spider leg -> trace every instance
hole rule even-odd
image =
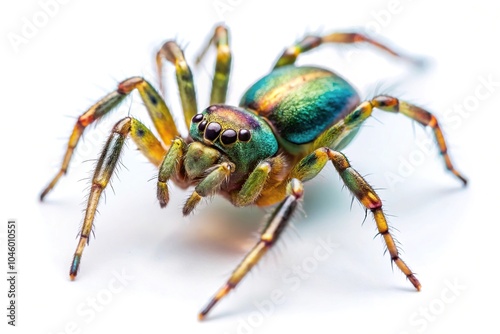
[[[424,109],[391,96],[383,95],[375,97],[369,101],[362,102],[356,109],[346,116],[344,120],[326,131],[314,142],[314,147],[317,148],[325,146],[335,149],[341,139],[345,138],[350,132],[354,131],[371,115],[374,108],[390,112],[398,112],[408,117],[425,126],[429,126],[433,131],[440,153],[445,163],[446,168],[452,173],[466,186],[468,180],[456,170],[451,161],[445,139],[437,119],[433,114]]]
[[[93,105],[79,117],[69,138],[66,151],[59,171],[40,195],[40,201],[52,190],[62,175],[66,174],[74,151],[86,127],[96,121],[100,119],[116,108],[119,103],[123,101],[128,94],[137,89],[146,107],[155,127],[159,134],[163,142],[167,145],[178,135],[178,131],[172,116],[163,99],[147,81],[140,77],[132,77],[121,82],[116,90],[110,93]]]
[[[220,288],[209,302],[198,315],[199,320],[204,319],[211,309],[238,284],[262,257],[275,243],[290,220],[297,207],[299,201],[303,195],[303,183],[296,179],[292,179],[287,186],[287,196],[275,209],[272,215],[267,222],[258,242],[254,247],[245,257],[233,272],[231,276],[225,284]]]
[[[180,138],[176,138],[172,143],[172,144],[160,165],[157,184],[157,198],[162,208],[166,206],[169,200],[169,194],[167,184],[167,182],[170,178],[178,173],[181,162],[181,158],[183,157],[185,151],[186,143]]]
[[[398,52],[388,46],[369,37],[363,34],[354,32],[337,32],[321,36],[307,36],[301,41],[287,48],[279,58],[274,67],[277,68],[282,66],[294,64],[299,55],[315,48],[316,48],[325,43],[343,44],[362,43],[367,43],[392,55],[416,64],[420,63],[417,60]]]
[[[215,166],[209,171],[207,176],[196,186],[193,192],[186,202],[183,208],[183,214],[186,215],[190,214],[203,197],[206,197],[212,195],[218,191],[225,181],[226,183],[232,172],[234,172],[235,168],[234,164],[229,162],[223,162],[220,164]]]
[[[284,168],[285,163],[282,156],[278,154],[278,156],[267,159],[259,163],[250,174],[241,188],[231,194],[231,202],[236,206],[247,206],[256,203],[257,198],[265,191],[270,192],[283,181],[284,177],[281,175]],[[268,200],[273,200],[269,195]],[[275,194],[279,197],[279,192]]]
[[[136,144],[141,152],[155,165],[159,165],[166,152],[159,140],[153,134],[147,127],[134,118],[126,117],[118,122],[114,127],[109,138],[104,146],[93,175],[91,188],[85,213],[84,221],[81,230],[79,242],[76,250],[74,256],[70,271],[70,279],[75,279],[78,271],[81,258],[84,248],[88,244],[96,211],[101,195],[108,184],[118,162],[126,139],[129,135]]]
[[[382,202],[373,189],[358,172],[353,169],[345,156],[341,153],[325,147],[317,149],[313,152],[301,160],[294,168],[291,173],[291,177],[299,178],[304,181],[314,178],[322,169],[330,159],[345,184],[351,192],[367,210],[370,210],[374,216],[379,234],[383,237],[392,260],[397,266],[407,277],[416,289],[420,290],[421,285],[410,269],[400,257],[392,235],[390,234],[389,227],[382,209]]]
[[[168,41],[161,47],[156,56],[156,61],[160,92],[165,96],[164,85],[162,76],[163,70],[163,58],[175,65],[177,82],[186,125],[189,129],[191,119],[197,112],[197,101],[194,83],[192,73],[185,59],[183,52],[175,41]]]
[[[213,35],[200,53],[196,60],[196,64],[200,63],[211,45],[215,46],[217,50],[215,69],[212,85],[210,104],[221,104],[225,103],[227,93],[230,74],[232,57],[230,48],[229,47],[229,36],[227,28],[224,26],[220,25],[215,28]]]

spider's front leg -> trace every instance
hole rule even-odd
[[[163,74],[163,57],[175,66],[177,82],[186,125],[189,129],[189,125],[192,118],[197,112],[197,101],[192,72],[185,59],[182,49],[173,41],[166,41],[157,53],[156,58],[157,72],[159,84],[160,92],[165,95],[163,79],[162,72]]]
[[[127,117],[115,124],[112,132],[103,149],[94,171],[91,188],[85,213],[84,221],[81,229],[79,242],[72,261],[70,272],[70,277],[72,280],[76,277],[84,248],[89,242],[90,234],[92,230],[95,214],[99,201],[104,190],[108,184],[118,162],[125,142],[129,135],[136,144],[141,152],[155,165],[159,165],[166,152],[159,140],[153,134],[147,127],[134,118]]]
[[[155,127],[159,134],[163,142],[167,145],[178,135],[178,131],[170,112],[162,98],[148,82],[142,78],[138,77],[132,77],[121,82],[116,90],[110,93],[93,105],[79,117],[69,138],[65,155],[59,171],[40,195],[40,200],[43,200],[48,193],[52,190],[59,180],[61,176],[67,172],[73,153],[85,129],[91,124],[98,121],[116,108],[125,98],[129,94],[136,88],[139,92],[141,97],[147,109]]]
[[[216,57],[215,71],[212,83],[212,87],[210,100],[210,104],[221,104],[225,103],[230,75],[232,57],[229,45],[229,33],[227,28],[222,25],[218,25],[215,29],[213,34],[209,41],[200,53],[196,60],[196,64],[200,63],[211,45],[215,45],[217,54]]]
[[[179,133],[173,117],[163,98],[148,81],[141,77],[132,77],[119,83],[117,89],[104,97],[92,106],[78,118],[71,135],[68,141],[67,148],[60,170],[43,191],[40,196],[40,200],[43,200],[48,193],[52,190],[62,175],[66,173],[74,151],[87,126],[99,120],[113,111],[132,91],[137,90],[160,137],[165,146],[169,147],[174,138],[178,137]],[[197,113],[197,103],[191,71],[184,58],[183,52],[175,42],[171,41],[164,44],[164,45],[158,53],[157,60],[159,66],[158,71],[161,72],[161,60],[164,56],[176,66],[176,73],[185,121],[188,126],[192,117]]]

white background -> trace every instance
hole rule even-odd
[[[15,47],[10,39],[23,36],[23,26],[42,15],[40,2],[31,0],[1,5],[1,153],[2,159],[0,216],[3,223],[12,217],[18,221],[18,327],[8,333],[99,333],[133,331],[188,333],[260,333],[309,331],[316,333],[395,333],[498,332],[498,244],[497,181],[500,86],[485,87],[484,80],[500,82],[498,35],[500,27],[500,6],[484,1],[440,5],[430,0],[370,1],[305,1],[278,6],[266,1],[144,1],[133,4],[74,0],[60,6],[40,29]],[[224,20],[230,28],[234,60],[228,101],[234,105],[248,86],[268,71],[283,48],[309,33],[371,28],[377,30],[374,36],[412,54],[425,57],[429,65],[423,72],[367,46],[354,48],[327,46],[300,58],[299,64],[317,64],[338,71],[357,87],[364,97],[380,92],[390,92],[432,110],[442,122],[453,161],[471,182],[467,189],[445,171],[437,151],[423,152],[419,145],[431,135],[402,116],[377,112],[345,152],[353,165],[378,189],[404,252],[402,256],[422,281],[422,291],[417,294],[396,267],[393,272],[388,259],[370,216],[362,226],[364,211],[356,202],[350,210],[350,196],[331,166],[307,185],[304,212],[294,219],[295,232],[290,229],[277,248],[200,324],[195,315],[221,285],[254,242],[264,210],[256,208],[237,210],[219,198],[201,205],[194,216],[183,218],[180,209],[189,193],[172,188],[171,204],[162,211],[155,198],[155,169],[129,144],[122,159],[124,165],[100,207],[95,226],[96,237],[85,250],[79,275],[74,283],[68,276],[92,167],[111,125],[129,113],[148,123],[148,119],[138,96],[134,94],[98,128],[89,131],[68,173],[42,204],[38,202],[39,192],[56,172],[76,117],[125,78],[139,74],[154,82],[153,54],[163,41],[174,38],[183,46],[190,64],[216,23]],[[200,108],[207,105],[214,53],[198,68],[194,67]],[[170,68],[168,102],[180,120],[180,111]],[[6,326],[7,285],[3,277],[0,284],[2,329]],[[334,242],[336,248],[328,258],[315,258],[321,240]],[[6,263],[5,223],[0,231],[1,262]],[[289,270],[300,265],[310,272],[301,278]],[[277,291],[282,291],[281,303],[268,305]],[[126,281],[116,281],[117,273],[125,273]],[[267,305],[267,313],[255,305]],[[397,175],[399,183],[388,182]]]

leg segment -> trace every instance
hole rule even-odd
[[[362,103],[352,112],[345,117],[344,121],[337,124],[322,134],[314,143],[314,148],[329,147],[335,149],[348,134],[355,130],[371,115],[374,107],[385,111],[394,112],[398,112],[412,119],[425,126],[431,127],[441,154],[444,160],[447,169],[451,172],[466,186],[468,180],[460,174],[454,167],[449,156],[447,146],[442,132],[436,117],[427,110],[390,96],[381,95]]]
[[[228,180],[232,172],[234,172],[235,168],[234,164],[229,162],[224,162],[219,165],[214,167],[214,169],[198,184],[190,197],[186,202],[183,208],[183,214],[186,215],[190,214],[203,197],[206,197],[213,194],[219,190],[223,183]]]
[[[379,42],[368,37],[368,36],[358,33],[333,33],[325,36],[307,36],[301,41],[285,50],[276,63],[274,68],[277,68],[286,65],[294,64],[299,55],[315,48],[325,43],[334,43],[336,44],[341,43],[348,44],[364,42],[372,45],[392,55],[412,62],[416,62],[415,60],[398,52]]]
[[[236,191],[231,194],[231,201],[236,206],[248,206],[246,205],[256,204],[257,199],[262,195],[264,191],[267,192],[266,197],[269,200],[273,203],[276,203],[284,197],[284,193],[272,192],[275,187],[283,183],[283,181],[286,177],[284,173],[286,163],[283,156],[279,155],[260,162],[250,174],[243,185],[240,190]],[[277,197],[282,196],[277,200],[273,200],[273,195]],[[264,206],[260,203],[256,205]]]
[[[421,285],[412,272],[399,256],[398,250],[395,244],[394,240],[389,231],[389,227],[382,209],[382,202],[371,186],[353,169],[345,156],[341,153],[325,147],[316,150],[312,153],[304,158],[292,171],[291,177],[301,177],[305,180],[311,179],[317,175],[325,165],[328,160],[331,160],[334,166],[347,187],[365,208],[373,213],[379,233],[383,237],[392,260],[407,277],[416,289],[420,290]]]
[[[192,73],[184,57],[183,51],[180,48],[175,41],[170,41],[165,43],[157,53],[156,60],[159,84],[161,93],[165,95],[164,85],[162,77],[163,69],[163,58],[175,65],[177,82],[178,86],[186,125],[189,128],[192,117],[197,113],[197,102]]]
[[[254,203],[256,199],[261,193],[263,188],[266,183],[271,172],[272,166],[270,161],[263,161],[257,165],[257,166],[248,177],[243,186],[239,191],[233,194],[233,203],[237,206],[245,206]]]
[[[202,311],[199,313],[198,317],[201,321],[216,304],[221,299],[237,286],[237,285],[262,257],[275,243],[290,220],[297,207],[299,201],[303,195],[303,185],[298,179],[292,179],[287,188],[288,195],[277,207],[268,221],[260,238],[260,239],[254,247],[246,256],[234,271],[228,280],[217,292]]]
[[[417,290],[420,291],[421,285],[412,272],[399,256],[398,250],[392,236],[389,231],[389,227],[382,209],[382,202],[371,186],[351,167],[347,159],[342,153],[326,149],[329,157],[337,171],[340,175],[346,185],[349,189],[360,202],[363,205],[373,213],[379,233],[383,237],[392,260],[397,266],[406,276]]]
[[[229,37],[227,28],[223,26],[217,26],[213,35],[198,57],[195,64],[199,64],[212,44],[216,46],[217,52],[215,70],[215,72],[212,83],[212,89],[211,93],[210,104],[223,104],[226,100],[232,58],[229,46]]]
[[[385,96],[381,95],[374,98],[371,102],[373,107],[392,112],[399,112],[425,126],[429,126],[433,130],[435,138],[441,154],[445,162],[446,168],[462,181],[465,186],[467,183],[467,179],[460,174],[454,167],[451,161],[443,134],[439,125],[436,117],[429,112],[417,106],[415,106],[390,96]]]
[[[134,89],[138,90],[143,101],[163,142],[167,145],[178,135],[178,131],[168,108],[161,97],[149,83],[142,78],[138,77],[133,77],[121,82],[118,86],[117,90],[107,95],[92,106],[78,118],[68,142],[67,148],[60,170],[40,195],[40,201],[52,190],[62,175],[66,173],[75,148],[86,127],[115,109],[118,104]]]
[[[185,152],[186,144],[181,138],[178,138],[173,141],[171,146],[168,152],[165,156],[160,166],[158,177],[157,186],[157,198],[159,201],[161,207],[164,208],[168,203],[169,199],[169,195],[167,183],[170,178],[178,171],[181,163],[181,159]]]
[[[70,271],[70,277],[72,280],[76,277],[84,248],[88,243],[94,220],[96,210],[102,193],[109,182],[118,162],[123,146],[128,135],[130,135],[136,144],[149,160],[158,165],[161,161],[161,157],[165,152],[161,144],[145,126],[135,119],[127,117],[117,123],[114,127],[110,136],[103,149],[94,172],[90,194],[88,200],[85,216],[80,235],[79,243],[75,252]]]

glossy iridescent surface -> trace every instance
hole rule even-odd
[[[240,106],[251,110],[268,119],[277,135],[294,144],[304,144],[312,141],[333,124],[337,122],[356,107],[360,101],[358,94],[351,85],[338,75],[327,70],[315,67],[298,67],[291,65],[276,69],[250,87],[241,99]]]
[[[214,146],[228,156],[230,160],[236,165],[236,171],[240,174],[246,174],[260,161],[273,156],[278,152],[278,143],[271,128],[264,119],[253,113],[241,108],[224,105],[214,105],[202,111],[203,118],[192,122],[190,128],[190,136],[195,140],[206,144],[209,146]],[[233,143],[227,144],[223,142],[232,142],[233,140],[224,140],[223,137],[230,137],[233,130],[237,134],[237,138]],[[216,129],[220,124],[220,130],[216,136],[211,132],[207,132],[211,127]]]

